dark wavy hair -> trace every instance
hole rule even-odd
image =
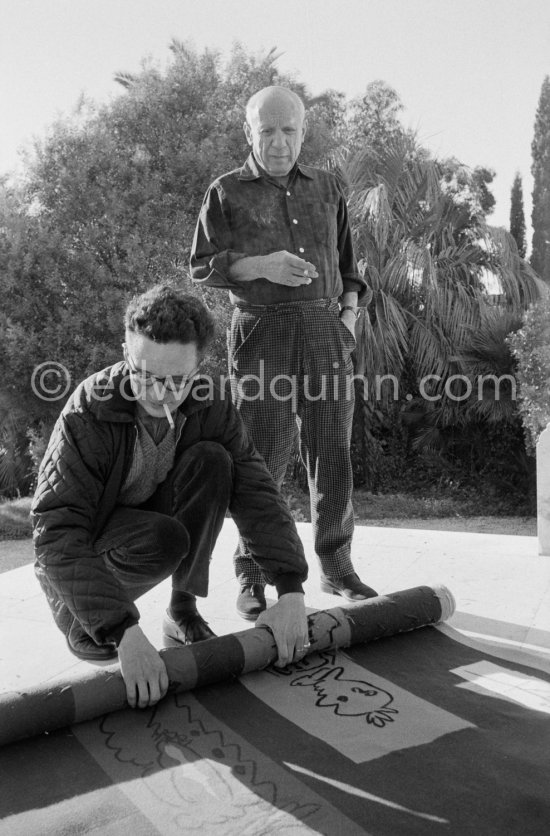
[[[215,336],[215,320],[208,308],[195,296],[168,285],[161,284],[152,287],[144,293],[134,297],[129,303],[124,316],[124,327],[131,332],[142,334],[154,341],[160,343],[179,342],[183,344],[195,343],[200,354],[205,352]]]

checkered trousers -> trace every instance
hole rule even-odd
[[[301,456],[307,469],[315,550],[325,575],[336,578],[354,572],[350,555],[354,516],[351,499],[353,486],[350,447],[353,412],[353,394],[351,353],[355,345],[355,339],[340,319],[337,300],[316,300],[302,303],[239,307],[234,310],[229,340],[229,364],[234,400],[253,440],[277,484],[281,485],[287,469],[295,435],[298,430]],[[235,570],[241,583],[264,583],[260,570],[240,540],[235,557]]]

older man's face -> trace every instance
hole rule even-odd
[[[299,155],[305,134],[306,124],[300,108],[291,100],[278,97],[268,99],[256,110],[252,112],[244,126],[247,141],[251,145],[257,161],[267,173],[274,177],[286,177],[292,168]]]

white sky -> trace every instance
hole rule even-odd
[[[486,165],[498,172],[492,188],[498,203],[490,222],[508,227],[512,181],[517,170],[522,175],[528,225],[532,184],[530,173],[533,127],[542,81],[550,72],[550,0],[274,0],[101,0],[0,0],[0,173],[17,166],[17,149],[44,132],[57,115],[70,112],[82,92],[101,102],[121,92],[112,79],[115,71],[138,71],[141,60],[149,56],[163,65],[168,61],[170,39],[191,40],[197,48],[216,47],[228,53],[235,40],[254,52],[278,47],[280,70],[291,70],[316,94],[331,86],[351,97],[362,93],[368,81],[383,79],[395,88],[405,106],[403,122],[417,130],[420,140],[437,154],[456,157],[469,166]]]

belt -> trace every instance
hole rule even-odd
[[[244,304],[239,302],[235,304],[236,308],[244,312],[263,312],[284,309],[300,309],[314,307],[328,308],[338,303],[338,297],[328,298],[288,302],[281,302],[268,305]]]

